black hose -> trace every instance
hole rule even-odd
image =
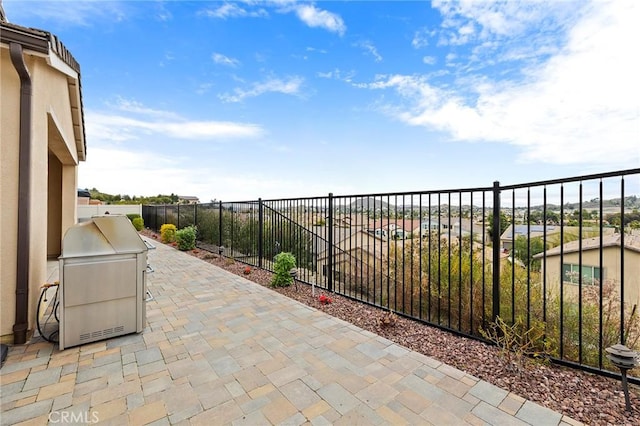
[[[41,328],[40,319],[40,310],[43,299],[47,291],[50,286],[45,286],[42,291],[38,301],[36,317],[37,328],[40,335],[43,339],[49,342],[57,344],[59,341],[54,339],[54,336],[59,334],[59,329],[52,332],[47,337],[43,332]],[[52,311],[49,315],[45,324],[46,325],[51,318],[52,314],[56,320],[59,324],[59,319],[57,314],[57,310],[59,305],[58,296],[58,286],[56,286],[56,290],[52,304],[51,302]]]

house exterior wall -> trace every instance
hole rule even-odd
[[[20,83],[19,78],[12,64],[8,49],[0,48],[0,86],[2,93],[0,97],[0,155],[1,172],[0,187],[0,196],[4,203],[0,211],[0,224],[3,234],[0,240],[0,299],[0,337],[11,333],[15,316],[15,288],[17,261],[16,256],[17,239],[18,161],[18,149],[19,127],[18,115],[19,109]]]
[[[353,248],[360,247],[367,248],[371,251],[382,252],[386,253],[387,249],[387,242],[366,232],[359,231],[344,239],[337,244],[337,247],[342,250],[349,250]]]
[[[334,271],[338,273],[356,275],[355,271],[364,268],[363,274],[369,274],[368,269],[377,264],[380,269],[382,262],[386,260],[389,248],[387,241],[374,236],[367,232],[361,230],[352,234],[336,244],[336,248],[333,254]],[[317,265],[317,272],[321,277],[326,273],[326,269],[328,265],[328,254],[326,250],[319,254]]]
[[[76,203],[78,154],[76,149],[69,86],[69,82],[74,80],[73,72],[57,58],[46,58],[41,55],[33,55],[25,48],[23,56],[32,81],[31,166],[31,193],[28,219],[30,226],[28,328],[32,331],[35,325],[36,307],[41,285],[47,280],[46,260],[48,254],[52,256],[59,254],[59,240],[67,228],[76,222]],[[3,44],[0,49],[0,81],[2,92],[0,125],[2,176],[0,189],[3,205],[0,225],[4,231],[1,245],[0,334],[3,342],[11,342],[13,325],[15,321],[15,299],[17,256],[17,244],[19,161],[20,81],[11,61],[7,45]],[[50,177],[49,156],[54,155]],[[55,189],[49,197],[50,187]]]
[[[624,263],[624,280],[625,302],[626,306],[640,305],[640,252],[626,249]],[[605,282],[612,281],[619,290],[622,276],[620,257],[620,246],[610,246],[603,248],[603,261],[602,272]],[[562,267],[559,255],[551,255],[547,257],[545,272],[548,290],[559,295],[559,286],[561,281]],[[582,253],[582,265],[587,266],[599,267],[599,250],[587,250]],[[570,283],[564,283],[564,295],[568,298],[577,298],[578,292],[578,286]],[[579,264],[578,252],[564,253],[563,264]]]
[[[48,160],[48,171],[49,175],[48,184],[47,211],[49,211],[47,225],[47,258],[55,258],[61,253],[61,243],[62,237],[61,233],[62,213],[61,209],[62,193],[62,165],[55,155],[49,151]]]

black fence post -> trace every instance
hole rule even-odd
[[[219,245],[218,243],[219,251],[223,244],[223,237],[222,233],[223,229],[222,216],[222,201],[219,201]]]
[[[177,228],[180,229],[180,204],[177,204]]]
[[[259,214],[258,221],[258,267],[261,268],[263,267],[263,228],[264,224],[263,215],[263,205],[262,200],[260,197],[258,200],[258,216]]]
[[[231,203],[229,208],[230,210],[230,233],[229,248],[231,249],[231,253],[232,253],[231,257],[233,257],[233,253],[234,243],[235,242],[234,237],[235,239],[234,232],[234,205],[235,204]]]
[[[493,257],[492,274],[492,313],[493,321],[496,321],[500,314],[500,241],[500,212],[501,208],[500,203],[500,185],[498,181],[494,181],[493,188],[493,210],[492,233],[492,253]]]
[[[333,194],[329,192],[328,199],[328,224],[327,228],[328,232],[327,240],[328,248],[327,255],[328,253],[327,270],[328,291],[333,292]]]
[[[625,180],[623,175],[620,184],[620,230],[620,271],[624,271],[625,265]],[[625,279],[624,281],[625,274],[621,272],[620,279],[620,341],[622,345],[626,345],[625,326]],[[602,271],[600,279],[602,282]]]

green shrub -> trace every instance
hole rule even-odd
[[[162,243],[171,243],[176,241],[176,226],[172,224],[163,224],[160,229],[161,239]]]
[[[196,237],[197,231],[194,226],[188,226],[181,229],[176,232],[176,240],[178,249],[184,251],[191,250],[195,248]]]
[[[136,217],[132,219],[132,223],[134,227],[137,231],[139,231],[143,230],[144,226],[144,221],[142,217]]]
[[[141,218],[141,215],[136,213],[128,213],[126,215],[131,222],[133,222],[133,220],[137,218]]]
[[[282,252],[275,256],[274,271],[274,275],[272,279],[272,286],[277,287],[282,287],[291,285],[293,282],[293,278],[290,274],[291,269],[296,268],[296,262],[295,258],[292,253],[286,252]]]

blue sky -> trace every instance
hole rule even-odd
[[[410,191],[490,186],[494,180],[510,184],[640,167],[640,66],[637,43],[640,38],[640,1],[479,1],[475,2],[369,1],[334,2],[252,1],[215,2],[201,1],[3,1],[9,22],[50,31],[58,36],[80,63],[87,139],[87,161],[79,166],[79,185],[113,194],[152,195],[171,193],[226,200]]]

